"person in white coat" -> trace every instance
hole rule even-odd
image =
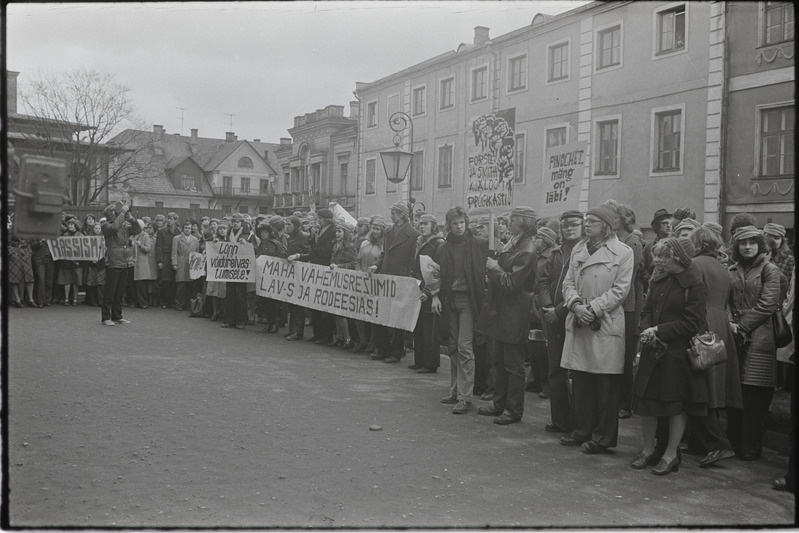
[[[612,230],[616,212],[610,205],[601,205],[588,211],[585,218],[585,238],[576,245],[572,252],[568,270],[563,283],[564,303],[569,312],[566,321],[566,337],[562,355],[561,366],[571,371],[573,383],[574,415],[574,427],[571,435],[562,437],[560,443],[567,446],[582,446],[585,453],[592,454],[607,453],[609,448],[617,446],[618,430],[618,417],[621,378],[624,370],[625,326],[623,303],[631,288],[634,265],[633,250],[619,241]]]

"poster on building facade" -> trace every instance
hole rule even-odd
[[[538,215],[542,217],[558,216],[564,211],[578,208],[585,163],[586,149],[587,145],[585,141],[581,141],[553,147],[547,150],[542,177],[542,185]]]
[[[216,243],[206,242],[206,281],[215,281],[251,283],[256,282],[255,273],[255,255],[253,245],[248,243],[220,242]]]
[[[47,245],[54,260],[88,261],[93,262],[105,257],[106,251],[105,239],[101,236],[63,236],[55,239],[47,239]]]
[[[512,188],[514,176],[515,136],[515,107],[479,116],[472,121],[471,136],[467,137],[467,156],[465,194],[465,205],[468,210],[486,208],[490,210],[507,211],[512,205]]]
[[[260,255],[256,261],[257,280],[256,285],[256,295],[262,296],[337,315],[410,331],[414,331],[421,304],[421,292],[414,278],[389,275],[370,274],[355,270],[341,269],[301,262],[290,262],[281,258]]]

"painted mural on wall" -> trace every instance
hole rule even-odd
[[[512,204],[512,187],[514,175],[515,133],[515,107],[493,113],[482,115],[474,119],[472,123],[473,142],[467,142],[467,170],[465,196],[465,203],[467,210],[482,208],[509,208]]]

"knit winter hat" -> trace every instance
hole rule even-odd
[[[616,212],[614,208],[607,204],[603,204],[598,206],[587,211],[586,216],[591,215],[601,220],[606,223],[609,227],[613,227],[616,216]]]
[[[696,215],[693,209],[689,207],[679,207],[673,213],[672,217],[681,221],[687,219],[696,219]]]
[[[674,258],[678,265],[682,266],[684,269],[689,267],[696,252],[694,247],[690,239],[686,237],[678,238],[670,237],[665,239],[665,243],[671,248],[674,254]]]
[[[420,216],[419,221],[420,222],[428,222],[437,226],[440,225],[438,221],[433,215],[425,213]]]
[[[370,223],[370,219],[367,217],[359,217],[357,220],[357,224],[360,225],[369,225]]]
[[[738,242],[745,239],[761,236],[762,235],[762,231],[753,226],[744,226],[739,228],[738,228],[732,236],[733,242]]]
[[[394,211],[398,211],[404,214],[407,219],[409,216],[409,211],[408,206],[406,203],[402,202],[397,202],[390,207],[390,210]]]
[[[297,216],[293,215],[289,217],[288,218],[288,219],[294,227],[296,231],[296,229],[300,228],[301,224],[300,220]]]
[[[696,220],[690,218],[685,218],[678,223],[672,230],[673,235],[678,235],[682,230],[687,229],[693,230],[701,226]]]
[[[533,208],[526,206],[520,206],[512,208],[510,215],[511,217],[516,216],[536,219],[537,218],[535,210]]]
[[[371,219],[371,220],[370,224],[380,226],[384,229],[388,227],[388,223],[385,218],[381,215],[374,215]]]
[[[543,239],[549,246],[555,246],[557,243],[557,236],[555,232],[549,227],[544,226],[538,228],[537,235]]]
[[[779,224],[773,223],[766,223],[762,231],[767,234],[775,237],[784,238],[786,233],[785,227]]]
[[[701,225],[713,231],[720,236],[723,234],[723,227],[720,225],[716,223],[712,222],[706,222]]]

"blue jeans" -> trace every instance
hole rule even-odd
[[[473,397],[475,366],[475,356],[473,347],[474,325],[474,315],[468,293],[452,293],[450,305],[449,326],[450,335],[449,344],[450,370],[450,395],[464,401],[472,402]]]

